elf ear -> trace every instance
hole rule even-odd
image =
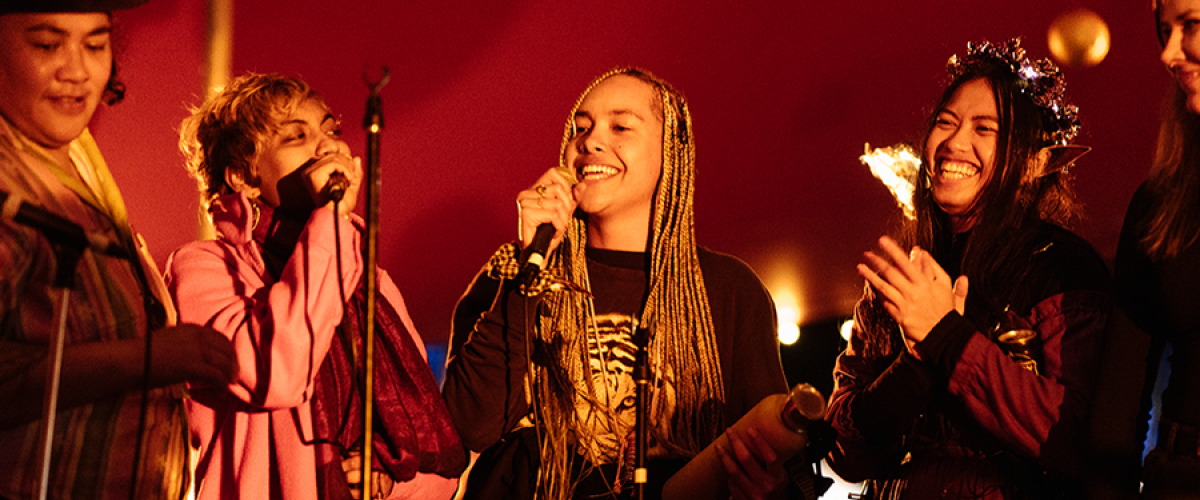
[[[1033,164],[1027,171],[1026,177],[1028,181],[1056,173],[1066,173],[1080,157],[1091,151],[1091,147],[1080,145],[1054,145],[1041,148],[1032,160]]]

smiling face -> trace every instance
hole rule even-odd
[[[656,109],[657,92],[650,84],[630,75],[614,75],[595,86],[582,101],[574,116],[575,135],[568,142],[565,152],[565,165],[574,169],[578,182],[572,190],[580,209],[589,215],[589,224],[640,224],[643,232],[647,227],[662,166],[662,149],[663,135],[662,112]]]
[[[1159,7],[1158,27],[1160,40],[1164,43],[1160,58],[1175,78],[1187,97],[1187,107],[1193,113],[1200,113],[1200,0],[1164,0]]]
[[[0,97],[0,113],[27,137],[54,153],[61,153],[65,159],[66,146],[85,129],[100,101],[110,75],[112,64],[112,51],[110,41],[111,23],[108,15],[103,13],[57,13],[53,14],[0,14]]]
[[[277,187],[277,181],[312,161],[334,153],[349,154],[349,146],[340,138],[341,132],[339,124],[323,103],[315,99],[306,99],[287,116],[282,118],[274,132],[264,138],[255,160],[254,167],[259,180],[260,198],[273,208],[279,206],[280,198]]]
[[[970,229],[975,219],[977,200],[994,173],[999,121],[994,94],[990,84],[986,79],[976,78],[960,86],[944,108],[938,114],[925,146],[925,164],[931,180],[930,186],[934,199],[940,208],[948,214],[954,231],[961,232]]]

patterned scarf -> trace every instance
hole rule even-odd
[[[430,369],[399,314],[387,300],[377,300],[376,329],[374,352],[374,431],[372,469],[383,469],[396,482],[411,480],[418,472],[435,473],[444,477],[457,477],[466,467],[466,456]],[[342,324],[315,378],[311,405],[314,441],[335,446],[341,456],[321,457],[317,466],[323,473],[337,476],[320,479],[327,484],[345,481],[339,460],[362,445],[362,363],[357,354],[363,352],[366,312],[366,288],[363,282],[348,302]],[[303,228],[303,224],[260,206],[263,219],[272,221],[255,231],[255,239],[262,243],[268,271],[277,280]]]

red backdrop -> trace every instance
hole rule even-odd
[[[643,66],[679,87],[691,100],[698,146],[697,229],[701,244],[747,259],[779,298],[796,302],[803,323],[847,315],[862,286],[853,267],[896,217],[890,195],[857,160],[865,142],[881,146],[912,139],[943,80],[947,56],[964,51],[966,40],[1023,35],[1032,55],[1047,56],[1045,33],[1053,17],[1072,7],[1087,6],[1102,14],[1112,31],[1113,48],[1103,64],[1088,70],[1067,70],[1069,98],[1081,108],[1085,125],[1079,141],[1096,148],[1078,164],[1078,189],[1090,210],[1081,232],[1111,259],[1125,206],[1146,171],[1152,153],[1158,106],[1168,81],[1157,56],[1148,2],[970,2],[943,0],[864,6],[864,2],[696,2],[685,0],[592,2],[512,1],[309,2],[257,0],[237,4],[234,69],[301,76],[319,90],[345,122],[346,138],[359,156],[363,151],[364,69],[388,65],[394,77],[385,91],[381,260],[406,295],[411,314],[429,342],[445,341],[455,300],[482,263],[500,243],[516,236],[514,195],[555,163],[565,115],[589,79],[615,65]],[[178,123],[201,97],[205,6],[200,0],[154,0],[142,8],[118,14],[120,58],[129,93],[127,102],[100,113],[93,127],[128,202],[132,219],[163,264],[169,251],[195,237],[196,195],[175,144]]]

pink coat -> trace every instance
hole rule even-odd
[[[340,224],[340,237],[334,239],[334,212],[323,207],[313,212],[278,282],[272,283],[259,245],[253,241],[249,199],[240,194],[225,196],[214,202],[214,222],[220,239],[192,242],[175,251],[168,261],[167,283],[179,309],[180,321],[209,325],[229,337],[238,355],[239,371],[233,383],[224,388],[190,386],[192,398],[187,403],[193,445],[200,448],[200,461],[196,472],[199,500],[264,499],[317,500],[316,448],[305,443],[313,439],[310,403],[315,377],[344,314],[337,285],[341,284],[346,297],[352,297],[363,270],[359,220]],[[395,485],[389,499],[446,499],[453,496],[458,480],[420,472],[413,480]],[[409,317],[402,296],[390,278],[381,268],[378,273],[379,298],[392,304],[425,357],[424,345]],[[335,241],[341,245],[343,276],[337,277]]]

